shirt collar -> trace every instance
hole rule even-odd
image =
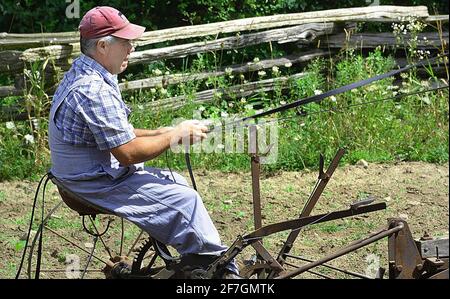
[[[94,70],[100,74],[108,83],[113,83],[111,84],[117,85],[118,83],[117,75],[112,74],[105,68],[102,65],[92,58],[82,53],[80,54],[79,60],[80,64],[82,64],[86,65]]]

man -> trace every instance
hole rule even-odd
[[[127,119],[130,111],[122,100],[116,76],[127,68],[129,58],[134,49],[130,41],[142,36],[145,28],[129,22],[123,14],[111,7],[95,7],[86,13],[79,26],[81,53],[79,58],[75,59],[71,68],[65,75],[54,96],[50,114],[49,129],[49,140],[52,162],[51,173],[62,182],[65,187],[81,196],[86,200],[95,204],[133,222],[147,232],[154,238],[177,249],[180,254],[218,255],[228,248],[220,243],[219,235],[208,214],[198,193],[188,186],[187,181],[178,173],[169,174],[163,170],[144,167],[143,162],[157,157],[172,145],[187,139],[191,144],[206,137],[207,128],[198,121],[185,121],[175,127],[167,127],[155,130],[134,129]],[[229,273],[238,273],[237,266],[233,263],[227,266]]]

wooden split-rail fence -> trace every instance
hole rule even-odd
[[[236,65],[225,66],[212,71],[193,73],[183,73],[154,76],[144,79],[120,82],[121,91],[135,91],[161,87],[230,74],[241,74],[290,65],[294,65],[307,62],[317,57],[327,57],[346,47],[366,48],[385,47],[402,47],[392,32],[372,33],[355,33],[356,24],[363,22],[399,23],[402,18],[414,17],[436,28],[434,32],[419,33],[418,48],[442,51],[448,48],[448,30],[442,30],[443,25],[448,25],[449,15],[430,15],[426,6],[370,6],[368,7],[348,8],[250,18],[200,25],[180,27],[146,32],[135,44],[137,50],[130,55],[129,65],[146,64],[156,61],[182,58],[195,54],[230,50],[268,43],[295,43],[297,50],[287,56],[270,59],[262,59],[257,62],[251,61]],[[33,107],[24,110],[23,105],[26,101],[29,85],[23,71],[34,63],[41,62],[46,63],[45,78],[49,78],[49,89],[45,91],[51,96],[58,82],[51,81],[55,74],[68,70],[73,59],[80,54],[78,31],[57,33],[25,34],[0,33],[0,74],[14,78],[14,85],[0,87],[0,121],[29,119],[33,114]],[[230,94],[237,98],[248,96],[259,92],[272,90],[277,86],[286,87],[289,80],[302,77],[305,73],[297,73],[287,76],[251,82],[221,90],[214,89],[199,91],[193,97],[193,101],[203,103],[212,101],[217,91],[226,96]],[[150,108],[173,109],[181,107],[189,100],[185,95],[153,101],[144,105]],[[6,105],[6,99],[12,96],[19,98],[12,105]],[[166,44],[176,41],[176,45],[157,47],[162,43]],[[399,60],[399,64],[405,64],[404,60]],[[180,44],[181,39],[187,42]]]

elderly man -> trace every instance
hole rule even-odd
[[[197,121],[186,121],[175,127],[166,127],[155,130],[135,129],[127,120],[130,110],[122,100],[116,76],[127,68],[129,58],[134,49],[130,41],[141,36],[146,29],[129,22],[123,14],[111,7],[95,7],[86,13],[79,26],[81,51],[80,57],[74,60],[72,67],[65,75],[54,96],[50,114],[49,127],[49,143],[51,151],[52,166],[51,171],[68,189],[95,204],[133,222],[147,232],[154,238],[177,249],[180,254],[218,255],[228,248],[221,244],[218,232],[210,218],[198,193],[188,186],[187,182],[180,174],[170,174],[163,170],[145,167],[143,162],[157,157],[172,145],[187,139],[192,143],[206,137],[207,128]],[[233,273],[238,273],[237,266],[233,263],[227,266],[229,277],[234,278]]]

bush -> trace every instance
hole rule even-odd
[[[146,0],[142,1],[109,0],[91,1],[81,0],[80,5],[80,18],[92,7],[106,5],[118,8],[127,16],[130,21],[141,24],[151,30],[197,24],[201,24],[241,18],[287,13],[314,11],[329,9],[367,6],[366,0],[323,1],[295,0],[269,0],[265,1],[249,0],[191,0],[169,1]],[[72,31],[77,30],[80,19],[69,19],[65,17],[65,9],[70,4],[63,1],[47,1],[43,2],[35,1],[4,0],[0,5],[0,32],[30,33],[49,32]],[[439,13],[448,14],[448,1],[436,0],[429,1],[421,0],[404,1],[380,0],[381,5],[424,5],[428,7],[430,14]]]

